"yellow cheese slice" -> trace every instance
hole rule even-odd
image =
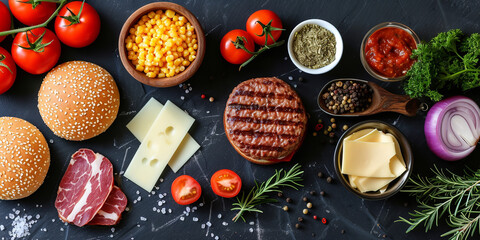
[[[343,145],[343,149],[342,174],[369,177],[392,177],[396,176],[390,171],[390,160],[395,154],[395,147],[393,142],[367,142],[344,140]]]
[[[151,128],[154,121],[160,112],[163,107],[163,105],[155,99],[151,98],[145,105],[127,125],[127,127],[141,143],[148,132]],[[195,141],[191,135],[187,133],[187,134],[168,163],[171,169],[176,173],[193,155],[201,146]]]
[[[394,141],[395,145],[396,156],[397,156],[403,166],[406,168],[406,164],[405,164],[404,160],[399,143],[397,139],[391,134],[389,133],[387,133],[385,134],[391,136]]]
[[[124,176],[131,180],[135,183],[149,192],[152,190],[156,182],[186,135],[195,120],[168,100],[167,102],[153,122],[152,127],[145,136],[140,146],[129,165]]]
[[[375,129],[369,128],[367,129],[363,129],[353,133],[345,138],[343,139],[346,140],[352,140],[352,141],[362,137],[370,133],[371,132],[377,130]]]
[[[384,133],[375,129],[370,132],[356,139],[355,141],[372,142],[393,142],[392,136],[391,135],[387,135]]]

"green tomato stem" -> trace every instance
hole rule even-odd
[[[37,28],[46,27],[51,20],[56,17],[56,16],[62,7],[66,4],[68,0],[59,0],[61,1],[53,0],[40,0],[43,2],[51,2],[58,3],[60,4],[52,15],[43,23],[37,25],[26,27],[15,29],[7,31],[0,32],[0,36],[4,36],[21,32],[24,32],[32,30]]]

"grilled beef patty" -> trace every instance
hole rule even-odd
[[[228,99],[224,115],[224,122],[226,135],[234,147],[239,151],[248,157],[255,159],[269,160],[274,159],[280,159],[286,157],[291,153],[297,150],[305,134],[307,118],[302,102],[294,90],[285,82],[277,78],[256,78],[243,82],[234,88]]]

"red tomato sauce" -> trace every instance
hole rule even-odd
[[[368,38],[365,48],[365,53],[366,61],[373,70],[384,77],[393,78],[404,76],[414,62],[414,60],[410,58],[413,49],[416,49],[416,43],[412,36],[409,33],[402,29],[391,27],[383,28],[376,31]]]

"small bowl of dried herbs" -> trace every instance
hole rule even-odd
[[[343,43],[342,38],[338,30],[331,23],[318,19],[310,19],[302,22],[293,29],[288,40],[288,53],[290,58],[296,67],[305,72],[311,74],[322,74],[328,72],[336,66],[340,60],[343,52]]]

